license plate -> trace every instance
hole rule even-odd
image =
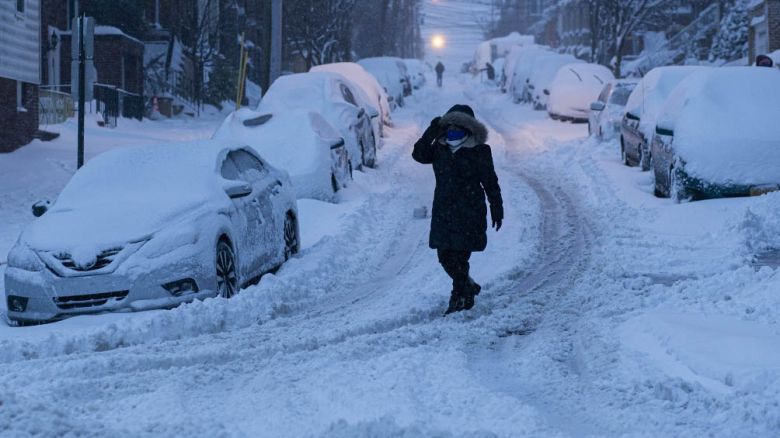
[[[780,186],[776,184],[765,185],[755,186],[751,187],[750,192],[750,196],[759,196],[780,190]]]

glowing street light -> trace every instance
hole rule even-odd
[[[446,41],[443,35],[437,34],[432,37],[431,43],[433,48],[436,49],[441,49],[445,47]]]

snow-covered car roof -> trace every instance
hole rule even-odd
[[[329,147],[343,141],[337,131],[317,112],[295,109],[285,110],[269,113],[254,111],[247,108],[243,108],[227,116],[214,135],[215,139],[233,140],[247,145],[255,150],[272,165],[286,171],[292,176],[302,175],[315,171],[317,167],[323,165],[322,153],[329,156]],[[270,114],[271,117],[261,124],[246,126],[245,122],[254,120]],[[329,158],[324,165],[330,166]]]
[[[657,126],[662,129],[671,130],[674,136],[673,145],[676,152],[686,163],[686,172],[714,182],[750,184],[780,183],[780,70],[754,67],[724,67],[701,70],[693,73],[676,86],[660,112]]]
[[[36,220],[28,227],[23,236],[31,247],[41,250],[57,250],[95,245],[125,244],[129,241],[142,239],[190,212],[205,205],[230,204],[224,188],[219,166],[229,151],[241,148],[237,142],[208,140],[115,149],[101,154],[89,161],[72,177],[48,212]]]
[[[334,98],[340,100],[331,86],[334,82],[342,80],[342,76],[336,73],[326,72],[308,72],[281,76],[277,78],[259,104],[257,110],[263,112],[278,112],[290,109],[297,109],[323,111],[327,108],[328,103],[334,101]]]
[[[671,92],[681,81],[694,72],[709,68],[697,66],[666,66],[653,69],[643,77],[629,97],[625,110],[640,118],[639,129],[649,141],[652,137],[658,113]]]
[[[587,113],[591,102],[595,101],[605,86],[615,80],[614,76],[610,70],[604,66],[596,64],[580,63],[567,64],[559,68],[554,78],[549,86],[550,96],[548,105],[550,112],[565,115],[571,110]]]
[[[310,72],[330,72],[335,74],[339,74],[351,81],[365,96],[370,104],[376,109],[380,109],[389,115],[390,109],[386,93],[375,77],[368,72],[359,64],[351,62],[340,62],[320,65],[312,67]]]

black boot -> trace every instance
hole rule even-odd
[[[474,281],[470,276],[469,279],[469,289],[472,295],[475,296],[479,295],[479,294],[481,290],[481,285],[480,285]]]
[[[451,293],[451,295],[448,307],[444,314],[445,316],[463,310],[464,302],[464,297],[459,293],[454,290]]]

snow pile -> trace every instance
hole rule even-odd
[[[590,109],[590,104],[598,99],[599,95],[606,85],[616,80],[611,71],[602,65],[594,64],[568,64],[559,69],[550,86],[550,93],[548,107],[549,114],[580,119],[587,119]]]
[[[735,226],[733,231],[739,233],[743,236],[746,249],[750,255],[757,254],[767,251],[775,251],[780,250],[780,192],[774,192],[761,197],[756,203],[746,210],[741,221]]]
[[[657,118],[666,100],[678,84],[690,74],[707,68],[705,67],[685,66],[656,67],[645,75],[631,94],[626,105],[626,110],[640,118],[639,129],[649,142],[653,137]]]
[[[780,183],[780,89],[780,70],[750,67],[731,67],[700,70],[690,75],[673,90],[658,118],[658,127],[674,130],[674,148],[677,155],[686,163],[685,168],[688,173],[714,183],[753,185],[758,184]]]

